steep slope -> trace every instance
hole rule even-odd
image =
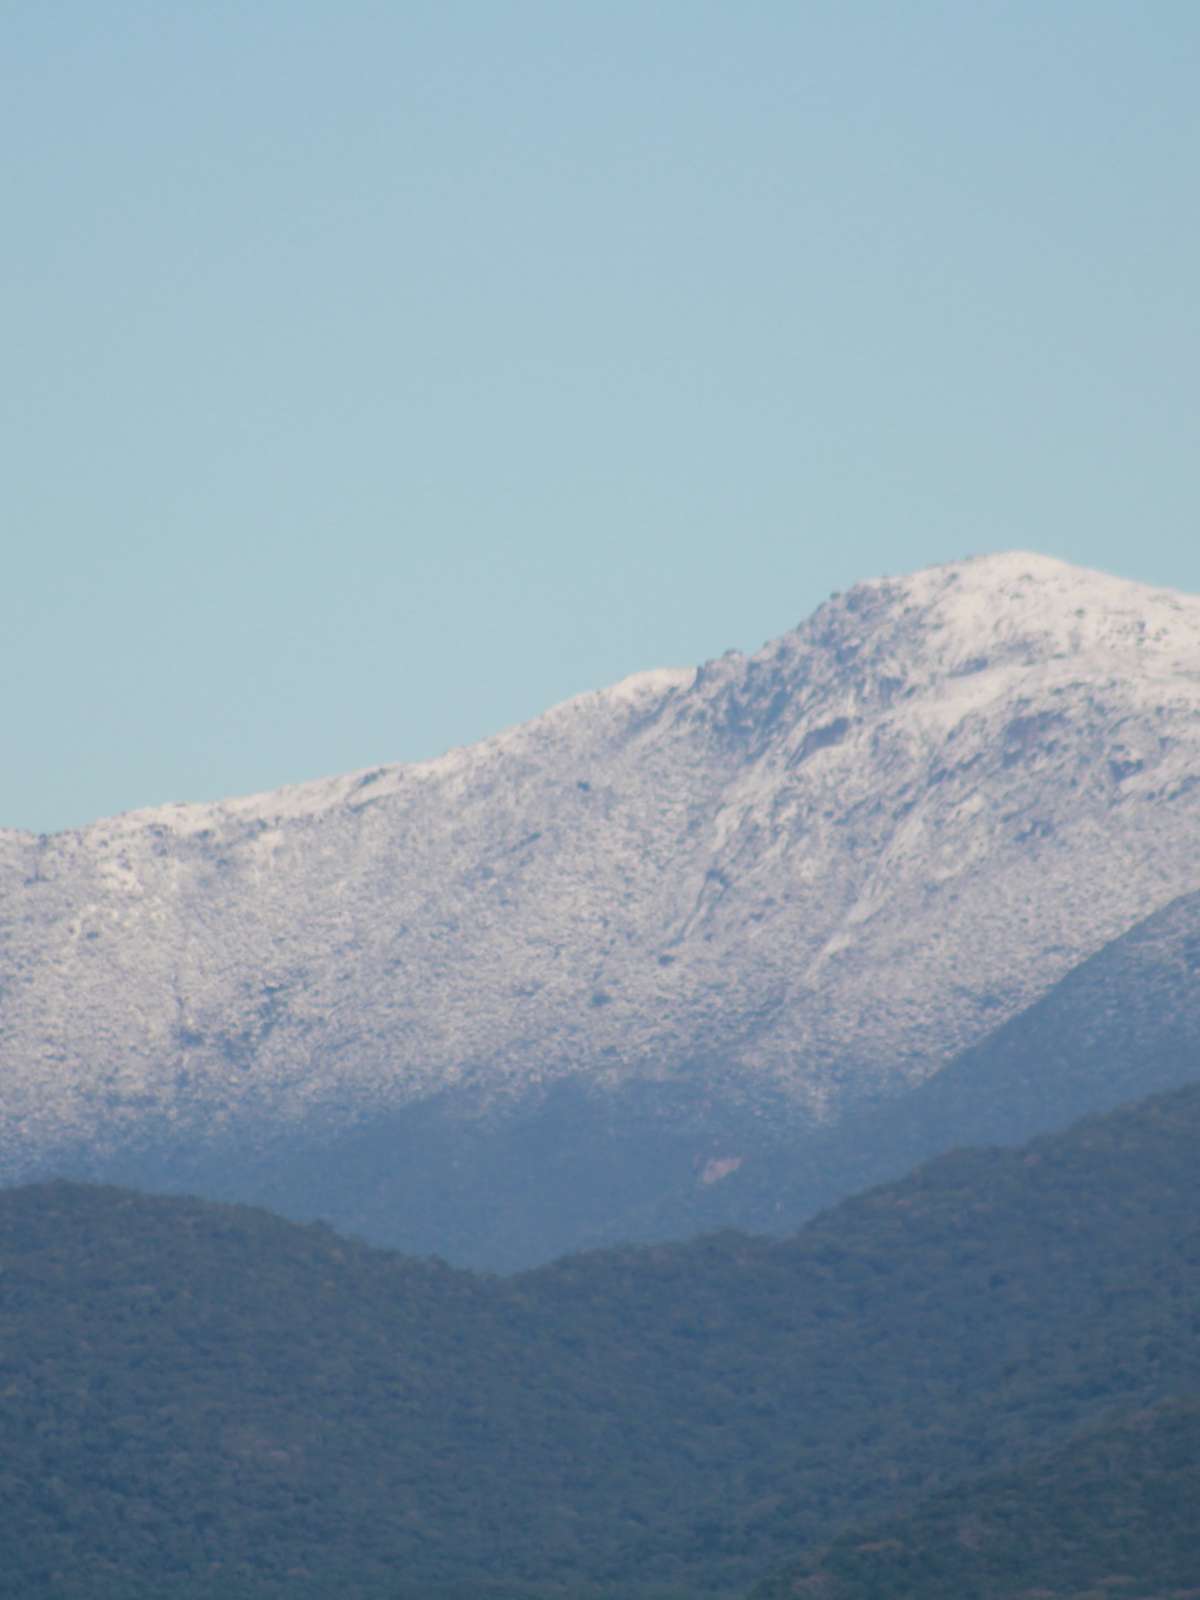
[[[1166,1090],[1200,1078],[1200,893],[1182,896],[1149,917],[1066,976],[1046,996],[972,1048],[890,1110],[896,1158],[907,1165],[951,1144],[1018,1143],[1089,1113],[1106,1110],[1150,1092]]]
[[[852,1523],[900,1514],[964,1475],[1002,1471],[1110,1413],[1200,1391],[1200,1226],[1195,1159],[1200,1088],[1082,1125],[1019,1151],[959,1153],[844,1205],[785,1242],[726,1235],[679,1246],[595,1253],[501,1281],[383,1254],[258,1212],[58,1184],[0,1193],[0,1592],[28,1600],[93,1600],[343,1595],[349,1600],[507,1593],[529,1596],[731,1594]]]
[[[779,1234],[867,1186],[895,1179],[922,1160],[964,1145],[1015,1144],[1142,1097],[1200,1080],[1200,894],[1184,895],[1084,961],[1039,1000],[901,1097],[850,1110],[834,1124],[798,1126],[780,1097],[773,1116],[730,1100],[714,1104],[702,1081],[636,1082],[599,1089],[567,1080],[488,1118],[457,1118],[435,1101],[309,1145],[301,1162],[287,1140],[257,1148],[251,1172],[178,1150],[153,1166],[143,1158],[108,1172],[124,1181],[250,1200],[301,1218],[322,1217],[378,1243],[493,1270],[515,1271],[583,1246],[681,1238],[729,1227]]]
[[[49,838],[0,835],[0,1052],[5,1078],[0,1154],[11,1179],[83,1161],[142,1159],[170,1171],[181,1157],[254,1180],[263,1146],[289,1155],[420,1106],[456,1117],[510,1115],[570,1079],[584,1092],[649,1084],[715,1117],[820,1120],[914,1084],[1036,998],[1086,956],[1200,880],[1195,848],[1200,796],[1200,602],[1024,555],[1002,555],[860,585],[751,658],[732,655],[699,669],[648,674],[557,708],[530,724],[417,767],[389,767],[221,805],[166,807]]]
[[[833,1545],[755,1588],[752,1600],[787,1600],[807,1594],[833,1600],[1014,1600],[1036,1593],[1043,1600],[1078,1600],[1114,1592],[1149,1600],[1196,1600],[1200,1586],[1200,1399],[1170,1402],[1096,1429],[1049,1456],[1008,1474],[948,1490],[910,1517],[841,1536]]]
[[[860,1188],[895,1179],[915,1164],[957,1146],[1019,1143],[1138,1098],[1200,1080],[1200,893],[1181,896],[1082,963],[1033,1004],[900,1099],[854,1111],[832,1126],[765,1139],[760,1131],[729,1128],[721,1148],[731,1169],[720,1182],[706,1185],[691,1174],[609,1218],[593,1239],[680,1237],[725,1226],[784,1232]]]

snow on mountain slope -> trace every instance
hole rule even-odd
[[[751,657],[732,653],[697,670],[651,672],[563,704],[530,723],[421,765],[389,766],[217,805],[182,805],[135,812],[50,838],[0,832],[0,1152],[6,1172],[22,1175],[74,1141],[109,1148],[152,1128],[235,1130],[259,1119],[337,1123],[457,1086],[494,1102],[574,1071],[600,1082],[669,1074],[698,1061],[722,1091],[751,1100],[761,1085],[785,1092],[802,1115],[820,1117],[920,1078],[1043,992],[1079,960],[1176,895],[1200,885],[1200,602],[1018,552],[860,584]]]

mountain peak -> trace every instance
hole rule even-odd
[[[1082,959],[1175,896],[1200,886],[1194,848],[1200,804],[1200,601],[1016,551],[858,584],[755,654],[637,675],[567,702],[530,722],[425,764],[388,766],[222,804],[143,811],[52,839],[0,838],[0,893],[11,929],[4,956],[6,1100],[0,1159],[27,1173],[57,1149],[143,1137],[208,1138],[215,1127],[252,1141],[262,1124],[325,1128],[458,1093],[492,1108],[568,1079],[587,1085],[702,1079],[758,1111],[783,1100],[795,1117],[819,1119],[919,1080],[1039,996]]]
[[[904,577],[868,579],[826,603],[790,637],[836,651],[844,666],[852,654],[861,657],[861,667],[926,685],[941,678],[967,678],[997,668],[1020,672],[1082,670],[1103,676],[1121,671],[1151,686],[1164,676],[1194,678],[1200,673],[1200,597],[1164,590],[1028,552],[1015,551],[970,558],[924,569]]]

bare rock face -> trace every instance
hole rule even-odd
[[[454,1091],[501,1109],[566,1078],[598,1091],[699,1072],[711,1092],[746,1108],[786,1105],[810,1122],[914,1084],[1033,1001],[1099,947],[1200,881],[1200,602],[1034,556],[1008,553],[859,585],[753,656],[732,654],[698,669],[651,672],[566,703],[528,724],[422,765],[391,766],[216,805],[183,805],[136,812],[56,837],[0,833],[0,1161],[7,1177],[32,1175],[66,1149],[114,1150],[152,1135],[234,1139],[262,1127],[343,1127]]]

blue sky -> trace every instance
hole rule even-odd
[[[993,549],[1023,546],[1160,584],[1200,591],[1197,505],[1200,239],[1200,7],[1187,3],[774,3],[503,3],[18,4],[3,7],[3,416],[5,776],[0,825],[48,831],[135,806],[242,793],[351,768],[438,754],[632,671],[754,647],[854,580]]]

